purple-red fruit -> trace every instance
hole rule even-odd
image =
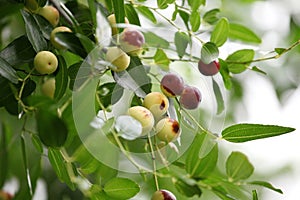
[[[196,109],[201,101],[202,100],[202,96],[198,88],[191,86],[185,86],[185,87],[180,97],[180,100],[179,100],[182,107],[188,109]]]
[[[145,42],[145,40],[144,36],[140,31],[130,28],[126,28],[121,34],[120,44],[122,49],[127,53],[131,55],[137,56],[140,55],[143,50],[143,46]]]
[[[220,64],[216,61],[210,62],[212,63],[206,64],[204,63],[200,60],[198,63],[198,68],[200,72],[201,73],[206,76],[212,76],[218,73],[220,69]]]
[[[184,88],[184,82],[181,76],[178,75],[174,73],[168,73],[170,74],[166,74],[162,79],[160,85],[162,91],[166,96],[170,97],[174,97],[180,95],[181,95],[182,92]]]
[[[167,190],[159,190],[155,192],[152,197],[151,200],[176,200],[176,198],[174,194]]]

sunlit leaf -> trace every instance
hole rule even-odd
[[[231,39],[235,39],[240,40],[245,42],[256,43],[261,43],[261,41],[260,37],[256,35],[253,31],[243,25],[239,24],[230,23],[229,26],[229,36]]]
[[[146,44],[150,47],[164,48],[168,48],[169,46],[169,42],[163,38],[152,32],[145,32],[144,35]]]
[[[235,51],[235,52],[231,54],[226,58],[226,63],[227,61],[229,71],[233,73],[240,73],[246,70],[247,68],[250,64],[253,59],[255,54],[254,50],[250,49],[243,49],[241,50]]]
[[[280,135],[291,132],[295,130],[294,128],[280,126],[274,125],[251,124],[250,124],[236,124],[226,128],[222,131],[222,138],[228,141],[237,143],[250,141],[253,140],[260,139],[277,136]]]
[[[203,19],[204,21],[210,24],[212,24],[216,23],[219,19],[219,17],[217,16],[220,12],[220,9],[213,9],[208,11],[204,14]]]
[[[279,193],[282,194],[283,194],[283,191],[280,189],[276,188],[271,184],[267,182],[263,181],[253,181],[249,182],[249,184],[261,186],[269,189]]]
[[[135,196],[140,190],[140,188],[138,184],[131,180],[126,178],[114,178],[107,182],[104,186],[104,191],[108,196],[121,200],[126,200],[131,198]]]
[[[134,7],[130,4],[125,4],[125,10],[126,16],[130,22],[130,24],[138,25],[138,26],[142,25],[140,23],[139,17]]]
[[[228,67],[226,62],[223,60],[219,58],[220,70],[221,71],[219,71],[222,77],[224,84],[226,88],[226,89],[230,90],[232,86],[231,78],[230,76]]]
[[[166,53],[161,49],[157,49],[157,50],[154,56],[154,60],[156,64],[160,66],[163,70],[168,70],[169,68],[170,61]]]
[[[193,33],[194,32],[198,31],[199,28],[201,23],[201,19],[200,15],[198,11],[193,11],[190,16],[190,22],[192,29]]]
[[[229,32],[229,24],[227,19],[223,17],[219,21],[216,25],[214,29],[211,34],[210,41],[214,43],[219,47],[223,45],[227,40]]]
[[[156,17],[155,16],[151,10],[147,7],[143,6],[138,6],[136,9],[143,15],[148,19],[154,23],[157,23]]]

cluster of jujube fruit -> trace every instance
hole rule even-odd
[[[109,47],[105,50],[106,52],[106,61],[107,61],[112,64],[110,67],[110,69],[116,72],[120,72],[126,70],[128,67],[130,63],[130,56],[138,56],[142,53],[145,40],[144,35],[139,31],[133,28],[129,27],[125,28],[120,34],[118,34],[118,30],[116,22],[115,14],[112,14],[107,17],[109,23],[111,27],[113,37],[117,37],[116,41],[119,43],[114,46]],[[124,22],[125,20],[125,24],[129,24],[129,20],[125,17]]]
[[[169,97],[173,97],[180,96],[179,101],[181,106],[186,109],[196,109],[201,101],[202,99],[201,93],[197,87],[192,86],[185,84],[181,76],[178,75],[174,73],[169,73],[165,75],[164,76],[161,81],[160,84],[161,89],[164,94]]]

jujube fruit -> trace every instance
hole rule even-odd
[[[127,53],[131,55],[137,56],[140,55],[143,50],[143,46],[145,42],[145,40],[144,35],[139,31],[131,28],[127,28],[121,33],[120,40],[120,45],[123,50]]]
[[[112,64],[114,66],[110,66],[111,70],[118,72],[123,71],[128,68],[128,67],[130,63],[130,58],[124,51],[117,47],[108,47],[107,49],[106,56],[106,60]]]
[[[202,96],[201,93],[198,88],[191,86],[185,86],[185,87],[180,97],[179,101],[182,107],[188,109],[196,109],[201,101],[202,100]]]
[[[167,190],[159,190],[155,192],[154,193],[151,199],[152,200],[176,200],[176,198],[174,194]]]
[[[30,11],[33,12],[38,11],[36,10],[40,7],[39,6],[36,0],[25,0],[25,4],[24,2],[25,8],[26,8]]]
[[[154,125],[154,118],[151,112],[146,108],[142,106],[134,106],[128,109],[128,114],[132,117],[139,121],[141,123],[142,127],[142,135],[145,135],[151,131]]]
[[[69,28],[64,26],[61,26],[54,28],[51,33],[50,38],[50,40],[53,46],[58,49],[64,49],[67,48],[57,42],[55,38],[55,34],[61,32],[71,32],[73,31]]]
[[[49,51],[41,51],[37,53],[34,59],[34,66],[36,70],[37,71],[41,74],[50,74],[56,71],[56,70],[58,66],[58,61],[56,55]]]
[[[200,59],[198,63],[198,68],[201,74],[205,75],[206,76],[212,76],[218,73],[220,68],[220,64],[216,61],[214,61],[208,64],[203,63]]]
[[[160,84],[161,89],[164,94],[169,97],[174,97],[180,95],[181,95],[182,92],[184,88],[184,82],[181,76],[178,75],[174,73],[170,73],[165,75],[164,76],[161,81]]]
[[[41,90],[42,94],[44,94],[44,95],[49,97],[53,99],[54,98],[55,90],[55,78],[50,78],[46,80],[42,85]]]
[[[165,142],[167,143],[175,141],[180,135],[181,134],[180,125],[177,120],[167,117],[162,119],[156,124],[156,135],[160,140]]]
[[[45,6],[43,7],[38,10],[38,14],[42,16],[51,23],[53,27],[57,26],[57,25],[59,21],[59,13],[57,9],[55,7],[51,6]]]
[[[116,22],[115,14],[112,14],[107,17],[107,18],[112,30],[112,35],[116,35],[118,32],[118,30]],[[126,16],[124,19],[125,24],[129,24],[129,22]]]
[[[145,96],[143,103],[143,106],[149,109],[152,113],[156,119],[160,117],[166,113],[169,107],[169,101],[167,97],[163,94],[159,92],[151,92]]]

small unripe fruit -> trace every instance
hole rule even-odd
[[[180,127],[179,123],[175,120],[167,117],[160,120],[156,125],[157,136],[160,140],[165,142],[167,143],[175,141],[180,135],[181,133]]]
[[[48,23],[51,23],[53,27],[57,26],[57,25],[59,21],[59,13],[57,9],[55,7],[51,6],[45,6],[43,7],[38,10],[38,14],[42,16],[50,22]]]
[[[218,73],[220,68],[220,64],[218,62],[214,61],[208,64],[203,63],[200,59],[198,63],[198,68],[201,74],[205,75],[206,76],[212,76]]]
[[[37,71],[41,74],[50,74],[56,71],[56,70],[58,66],[58,61],[56,55],[49,51],[41,51],[37,53],[34,59],[34,66],[36,70]]]
[[[141,54],[143,50],[143,46],[145,42],[145,40],[144,35],[139,31],[131,28],[127,28],[121,33],[120,42],[121,48],[127,53],[131,55],[137,56]]]
[[[50,38],[50,40],[53,46],[58,49],[65,49],[65,47],[58,43],[55,39],[55,34],[59,32],[71,32],[73,31],[69,28],[64,26],[60,26],[55,28],[54,28],[51,33]]]
[[[107,18],[110,25],[112,29],[112,35],[116,35],[118,32],[118,30],[116,22],[115,14],[112,14],[107,17]],[[125,24],[129,24],[129,21],[126,16],[124,20]]]
[[[179,100],[182,107],[188,109],[196,109],[201,101],[202,100],[202,96],[198,88],[191,86],[185,86],[185,87],[181,95]]]
[[[152,197],[151,200],[176,200],[176,198],[174,194],[167,190],[159,190],[155,192]]]
[[[159,92],[152,92],[148,94],[147,94],[144,99],[143,106],[149,109],[152,113],[156,119],[157,119],[166,113],[169,107],[169,101],[165,95]]]
[[[54,98],[55,90],[55,78],[49,78],[51,79],[47,79],[42,85],[41,90],[42,94],[44,94],[44,95],[49,97],[53,99]]]
[[[114,66],[110,66],[110,68],[114,71],[118,72],[123,71],[128,68],[128,67],[130,63],[130,58],[124,51],[117,47],[110,47],[107,49],[106,56],[106,60],[112,64]]]
[[[164,94],[169,97],[174,97],[180,95],[181,95],[182,92],[184,88],[184,82],[181,76],[178,75],[174,73],[170,73],[165,75],[164,76],[161,81],[160,84],[161,89]]]
[[[38,11],[36,10],[40,7],[39,6],[36,0],[25,0],[25,8],[32,12]]]
[[[146,108],[142,106],[134,106],[128,109],[128,114],[132,117],[139,121],[141,123],[142,127],[142,135],[145,135],[151,131],[154,125],[154,118],[151,112]]]

